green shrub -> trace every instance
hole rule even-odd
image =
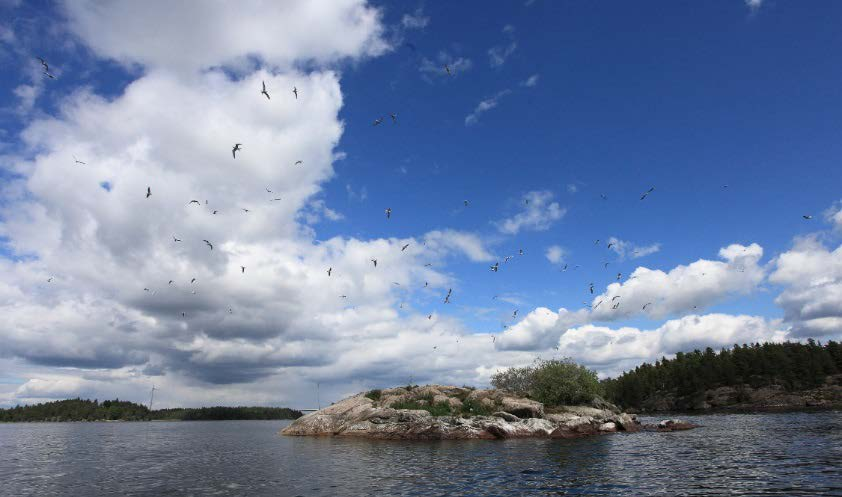
[[[463,417],[480,416],[486,416],[491,415],[492,411],[480,402],[474,399],[466,399],[462,402],[461,413]]]
[[[569,359],[559,360],[536,360],[534,365],[521,368],[510,368],[492,376],[492,385],[496,388],[508,390],[519,395],[526,396],[550,406],[556,405],[588,403],[601,393],[602,387],[595,372]]]
[[[364,396],[376,402],[380,400],[382,393],[383,392],[379,389],[375,389],[368,391]]]

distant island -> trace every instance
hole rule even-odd
[[[263,407],[224,407],[178,408],[150,410],[144,405],[118,399],[102,401],[75,398],[31,405],[18,406],[7,409],[0,409],[0,422],[63,422],[86,421],[147,421],[158,420],[181,421],[242,420],[274,420],[297,419],[303,415],[300,411],[287,408]]]
[[[735,345],[730,349],[723,349],[717,352],[709,348],[686,353],[679,352],[673,359],[662,358],[653,365],[646,363],[616,378],[601,381],[606,398],[631,412],[655,412],[680,411],[804,409],[842,407],[842,345],[833,341],[822,344],[811,339],[804,343],[791,342]]]

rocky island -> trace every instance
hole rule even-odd
[[[622,431],[633,432],[643,430],[670,431],[694,428],[692,424],[674,420],[666,420],[656,425],[642,425],[634,415],[621,412],[616,406],[597,398],[588,405],[566,406],[547,406],[534,400],[518,396],[505,390],[435,385],[393,388],[360,393],[298,419],[281,431],[284,436],[342,436],[384,439],[422,440],[467,439],[498,439],[536,437],[547,438],[571,438]]]

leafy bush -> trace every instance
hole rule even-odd
[[[590,402],[601,393],[601,386],[596,373],[576,363],[570,359],[558,360],[538,360],[531,366],[520,368],[510,368],[492,376],[492,384],[495,388],[508,390],[516,394],[532,398],[549,406],[569,404],[578,404]]]
[[[466,399],[462,402],[461,413],[463,417],[480,416],[487,416],[493,412],[480,402],[473,399]]]
[[[368,391],[364,396],[376,402],[380,400],[382,393],[383,392],[379,389],[375,389]]]

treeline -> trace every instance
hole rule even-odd
[[[263,420],[296,419],[303,414],[299,411],[286,408],[262,407],[216,407],[164,409],[151,411],[144,405],[126,401],[114,400],[99,401],[76,398],[4,409],[0,409],[0,422],[21,422],[44,421],[54,422],[75,421],[137,421],[160,420]]]
[[[793,342],[734,345],[732,349],[722,349],[717,353],[711,348],[685,353],[678,352],[674,359],[662,358],[653,365],[646,363],[616,378],[603,380],[602,385],[609,400],[624,407],[640,407],[645,400],[654,396],[670,393],[680,396],[692,396],[717,387],[748,385],[753,388],[777,384],[790,391],[806,390],[820,386],[828,375],[842,373],[842,345],[833,341],[822,344],[811,339],[806,344]]]

